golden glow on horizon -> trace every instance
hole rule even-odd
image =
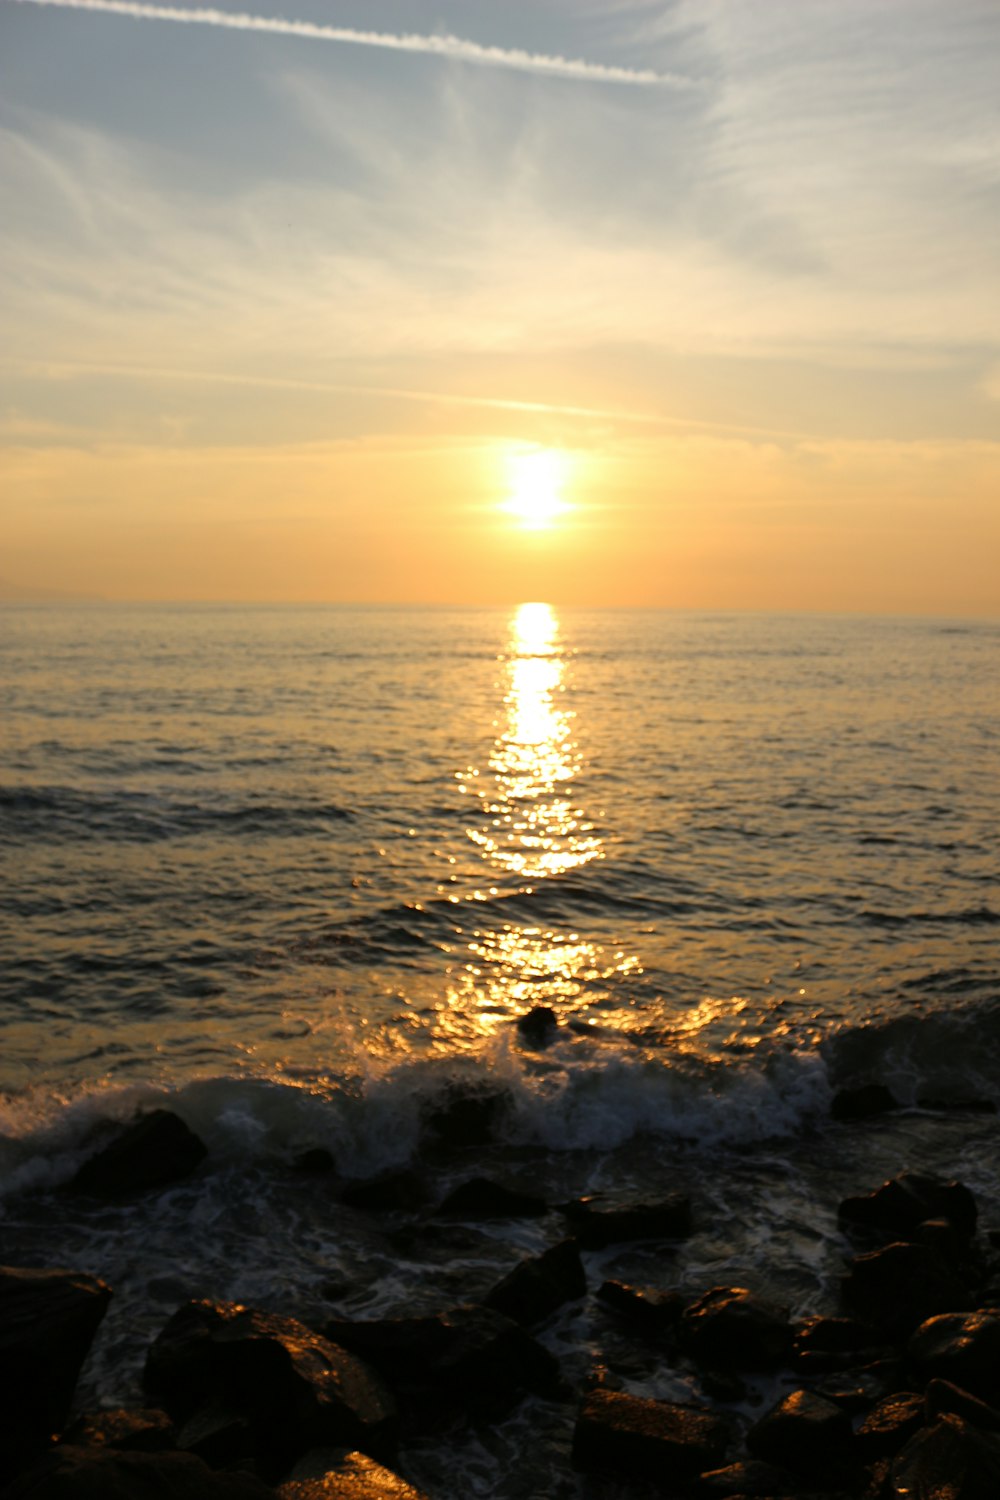
[[[505,506],[509,513],[518,518],[524,530],[546,530],[570,508],[562,498],[562,490],[568,478],[569,458],[563,451],[551,449],[536,449],[512,454],[507,459],[510,494]]]

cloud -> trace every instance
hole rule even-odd
[[[145,20],[191,24],[441,57],[474,65],[549,75],[575,81],[619,84],[643,87],[694,87],[696,81],[679,74],[601,64],[566,57],[486,45],[452,35],[377,32],[207,8],[192,9],[141,3],[137,0],[13,0],[17,3],[75,9]]]

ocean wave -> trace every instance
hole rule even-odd
[[[241,837],[254,834],[312,834],[330,824],[352,819],[353,811],[328,802],[302,800],[275,802],[255,797],[239,800],[231,795],[202,801],[182,800],[164,794],[131,790],[85,790],[66,786],[0,787],[0,813],[8,839],[22,841],[146,843],[200,835]]]

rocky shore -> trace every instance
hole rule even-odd
[[[594,1276],[595,1253],[618,1244],[662,1245],[664,1257],[690,1234],[699,1209],[682,1191],[650,1202],[586,1197],[555,1205],[502,1181],[471,1175],[439,1200],[419,1172],[339,1185],[339,1201],[406,1234],[434,1225],[482,1223],[498,1236],[524,1218],[553,1224],[552,1240],[471,1301],[415,1316],[372,1319],[332,1317],[319,1324],[273,1310],[196,1298],[177,1308],[147,1349],[141,1408],[79,1412],[73,1403],[78,1377],[114,1291],[94,1275],[16,1266],[0,1270],[0,1338],[9,1390],[0,1408],[0,1482],[9,1500],[264,1500],[466,1500],[462,1481],[428,1494],[413,1478],[413,1456],[429,1438],[474,1427],[483,1435],[524,1402],[564,1435],[565,1468],[525,1494],[525,1500],[575,1495],[600,1500],[652,1497],[814,1497],[819,1500],[995,1500],[1000,1493],[1000,1268],[993,1236],[979,1227],[975,1197],[962,1183],[905,1171],[838,1204],[846,1267],[838,1299],[824,1313],[793,1322],[786,1309],[740,1286],[705,1286],[696,1296]],[[86,1162],[67,1191],[115,1201],[154,1191],[199,1169],[206,1149],[177,1117],[161,1109],[112,1135]],[[584,1380],[571,1377],[540,1335],[560,1308],[589,1298],[625,1355],[613,1364],[594,1359]],[[681,1403],[634,1395],[625,1388],[630,1357],[636,1366],[690,1370],[703,1400]],[[431,1124],[441,1140],[468,1140],[489,1129],[490,1100],[450,1100]],[[289,1164],[299,1173],[329,1174],[331,1161],[318,1149]],[[778,1396],[762,1413],[748,1409],[747,1391],[763,1379]],[[864,1099],[838,1106],[864,1117]]]

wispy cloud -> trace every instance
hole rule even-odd
[[[452,35],[377,32],[207,8],[193,8],[152,5],[133,0],[13,0],[17,3],[65,8],[118,15],[135,19],[200,25],[441,57],[481,66],[544,74],[577,81],[651,87],[693,87],[695,81],[683,75],[609,65],[566,57],[486,45]]]

